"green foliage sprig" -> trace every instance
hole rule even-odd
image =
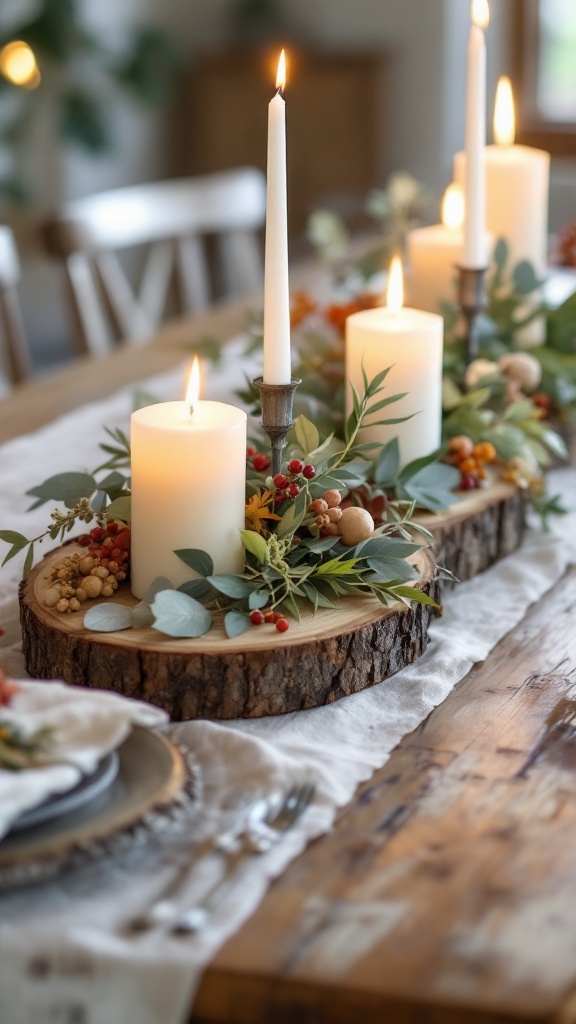
[[[26,494],[35,499],[29,509],[34,510],[49,501],[60,502],[66,507],[65,513],[56,507],[50,514],[51,523],[48,528],[33,538],[12,530],[0,530],[0,539],[9,545],[9,549],[2,562],[3,566],[26,548],[23,575],[27,575],[34,562],[35,544],[43,542],[47,538],[64,540],[78,522],[88,524],[94,521],[101,525],[108,519],[115,519],[127,523],[130,518],[130,500],[129,477],[119,472],[119,467],[130,467],[130,448],[127,436],[118,428],[113,429],[105,428],[111,442],[100,443],[100,447],[106,456],[106,461],[91,473],[67,472],[52,476],[41,484],[30,489]]]
[[[46,754],[53,742],[53,729],[48,726],[40,727],[27,735],[19,726],[9,720],[0,720],[0,769],[16,772],[36,766],[42,759],[42,755]]]

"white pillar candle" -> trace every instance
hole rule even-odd
[[[439,447],[441,438],[443,321],[440,315],[402,307],[402,271],[398,260],[399,275],[396,277],[394,261],[390,273],[387,306],[365,310],[351,315],[346,322],[347,417],[352,410],[351,383],[361,395],[363,393],[362,364],[370,382],[383,368],[392,367],[385,381],[386,395],[405,393],[405,397],[387,407],[373,418],[377,420],[413,415],[411,419],[387,426],[365,426],[361,433],[363,441],[375,441],[383,445],[396,436],[399,440],[401,467],[415,459],[429,454]]]
[[[406,237],[410,275],[406,290],[412,307],[438,313],[441,300],[457,302],[457,267],[462,263],[464,206],[462,190],[455,182],[446,189],[442,204],[442,224],[410,230]],[[485,246],[487,254],[491,253],[492,237],[485,234]]]
[[[155,578],[165,576],[176,587],[197,575],[173,552],[179,549],[199,548],[206,551],[213,559],[215,572],[241,573],[244,565],[244,551],[240,535],[245,518],[246,413],[232,406],[210,401],[195,401],[192,408],[189,399],[153,405],[134,412],[131,419],[132,516],[131,521],[131,585],[133,594],[141,599]]]
[[[487,228],[496,238],[503,237],[509,245],[509,268],[527,259],[533,266],[539,279],[543,279],[546,274],[550,154],[544,151],[514,144],[515,132],[514,104],[509,80],[501,80],[498,88],[494,122],[495,145],[487,146],[485,152],[485,167],[487,218]],[[527,329],[527,335],[523,340],[537,342],[544,337],[544,323],[540,320]],[[455,179],[461,182],[465,179],[467,162],[465,153],[457,153],[455,159]]]
[[[483,163],[486,128],[486,49],[483,29],[487,26],[489,19],[488,0],[472,0],[472,15],[473,23],[469,37],[466,112],[465,152],[467,156],[464,186],[465,208],[464,236],[462,265],[468,268],[475,269],[485,266],[487,256],[485,242],[485,185]]]
[[[409,231],[406,236],[407,252],[410,273],[407,290],[411,305],[418,309],[438,313],[440,300],[456,301],[455,280],[457,276],[457,266],[461,263],[463,248],[463,220],[464,208],[462,191],[459,186],[452,184],[447,189],[442,202],[442,223]]]
[[[268,384],[289,384],[291,379],[290,338],[290,315],[287,216],[286,144],[285,103],[282,93],[285,83],[285,55],[283,50],[279,61],[276,85],[278,90],[269,105],[268,126],[267,175],[267,202],[265,244],[264,321],[263,329],[264,345],[263,381]]]

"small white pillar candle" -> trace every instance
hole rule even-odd
[[[465,135],[466,169],[464,185],[465,213],[462,265],[467,268],[478,269],[486,265],[485,222],[485,185],[483,161],[486,131],[486,49],[484,31],[489,21],[489,9],[487,0],[472,0],[472,25],[469,40],[466,109],[466,130]]]
[[[497,238],[503,237],[509,245],[509,268],[526,259],[532,264],[539,279],[544,279],[547,265],[547,242],[550,154],[541,150],[514,144],[515,134],[514,100],[509,80],[501,79],[498,86],[494,120],[495,144],[485,147],[486,210],[488,231]],[[539,342],[544,336],[544,322],[538,321],[528,327],[523,341]],[[467,158],[463,152],[455,155],[454,171],[456,180],[462,182],[466,174]]]
[[[365,426],[361,432],[361,441],[376,441],[383,445],[396,436],[399,440],[401,467],[415,459],[429,454],[439,447],[441,439],[443,321],[440,315],[402,307],[402,272],[399,260],[392,264],[389,281],[387,306],[365,310],[351,315],[346,322],[346,376],[348,383],[346,400],[348,417],[352,409],[351,383],[361,395],[363,391],[362,365],[370,382],[384,368],[392,367],[385,381],[386,395],[405,393],[405,397],[376,414],[375,420],[413,415],[405,422],[383,426]]]
[[[131,523],[131,587],[134,595],[141,599],[155,578],[163,575],[176,587],[197,575],[173,552],[179,549],[198,548],[206,551],[213,559],[215,573],[242,573],[244,564],[244,551],[239,531],[244,528],[245,514],[246,414],[233,406],[216,402],[187,400],[153,405],[133,412],[131,419],[132,518]]]
[[[452,183],[446,190],[442,204],[442,224],[410,230],[406,237],[410,274],[407,290],[411,307],[438,313],[441,300],[457,302],[457,290],[458,266],[462,263],[464,207],[462,190],[458,184]],[[486,252],[490,254],[492,246],[492,236],[485,235]]]
[[[463,248],[463,229],[464,206],[462,192],[459,186],[453,183],[446,190],[442,204],[442,223],[409,231],[406,238],[410,275],[407,289],[411,305],[418,309],[438,313],[440,300],[456,301],[455,281],[457,277],[457,266],[461,264]]]
[[[279,61],[276,85],[278,90],[269,105],[268,125],[267,178],[267,199],[265,245],[264,318],[263,329],[264,349],[263,381],[268,384],[289,384],[291,380],[289,274],[288,265],[287,196],[285,102],[282,92],[285,86],[286,69],[284,49]]]

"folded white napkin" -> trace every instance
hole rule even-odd
[[[135,724],[154,728],[165,722],[168,716],[158,708],[109,692],[70,686],[58,681],[13,681],[19,687],[9,706],[0,708],[0,722],[11,722],[28,735],[43,727],[51,727],[51,744],[43,756],[41,766],[14,772],[0,768],[0,840],[22,813],[38,805],[50,795],[67,791],[79,782],[83,774],[93,771],[102,757],[120,745]]]

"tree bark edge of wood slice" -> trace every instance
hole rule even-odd
[[[498,480],[487,487],[468,492],[460,492],[461,500],[439,514],[421,513],[414,517],[434,535],[434,552],[437,563],[450,571],[461,582],[470,579],[513,552],[521,545],[524,536],[527,501],[525,493],[514,484]]]
[[[379,683],[419,658],[428,644],[428,627],[435,609],[421,604],[384,608],[374,597],[344,598],[335,609],[321,609],[316,617],[304,614],[301,624],[293,623],[289,632],[280,635],[271,624],[253,628],[234,640],[227,639],[220,624],[198,640],[175,640],[149,628],[111,633],[97,633],[83,630],[84,611],[61,615],[40,602],[48,571],[69,546],[65,545],[41,561],[20,584],[20,609],[26,667],[31,676],[42,679],[60,678],[72,684],[111,690],[160,706],[176,721],[197,718],[226,719],[264,717],[324,705]],[[415,584],[437,602],[440,598],[440,585],[432,554],[421,550],[413,558],[420,563],[421,579]],[[111,599],[130,606],[138,603],[125,585]]]

